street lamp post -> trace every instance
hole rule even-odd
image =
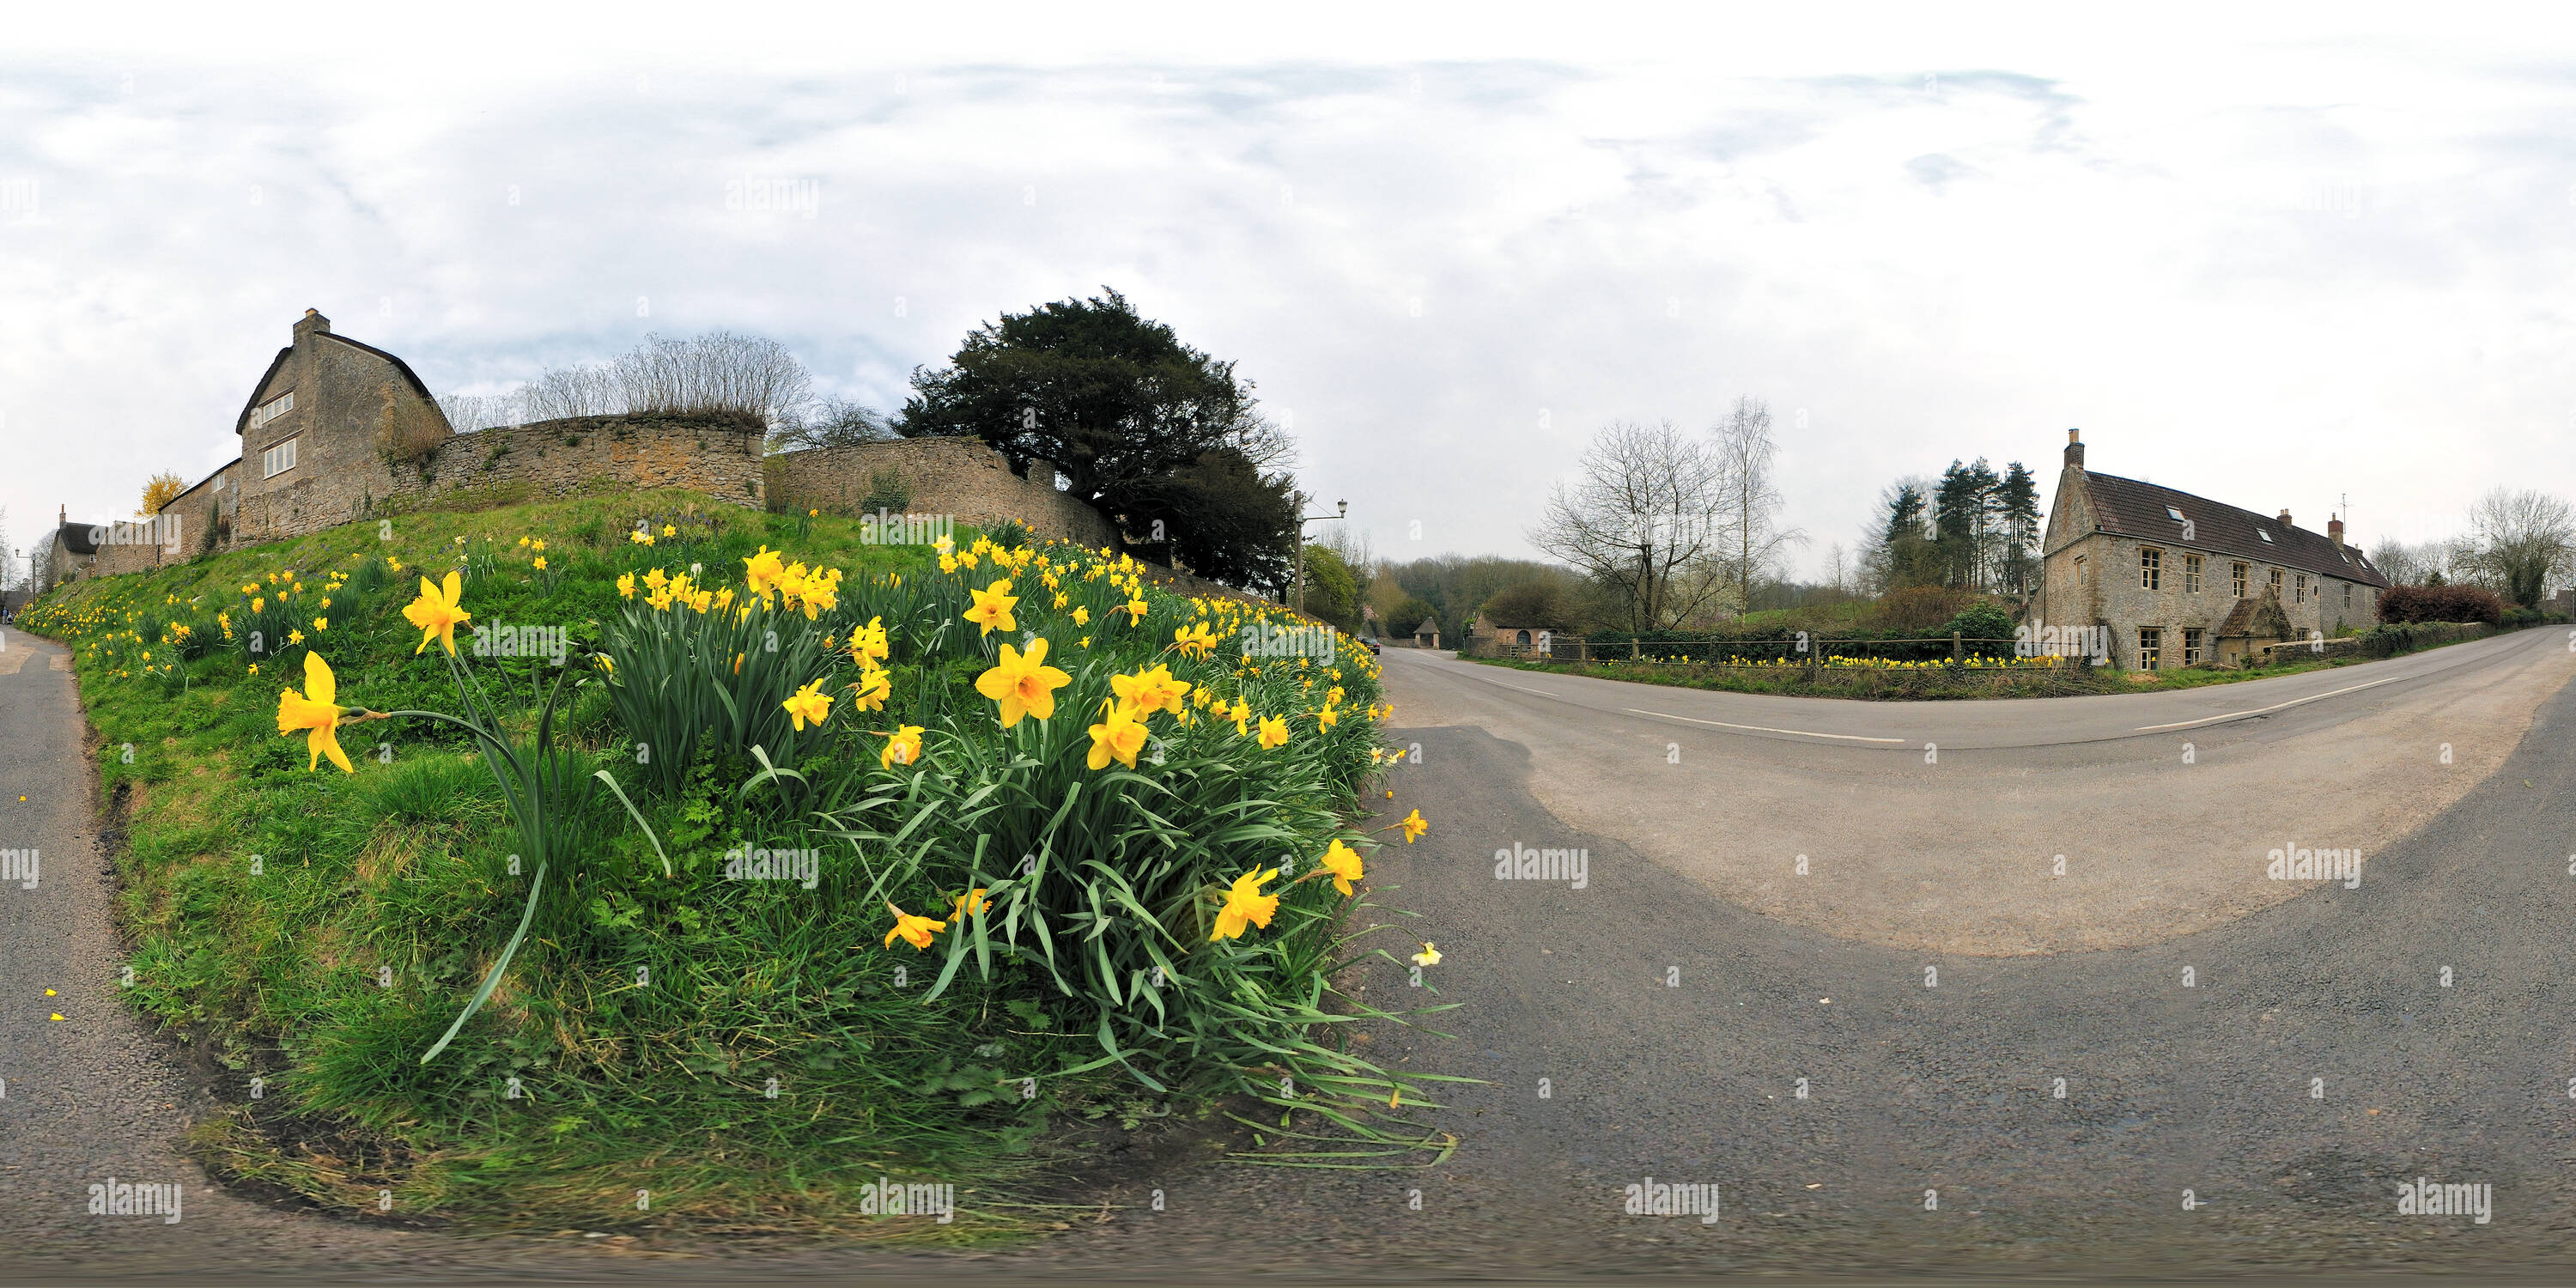
[[[1301,516],[1296,552],[1296,580],[1294,609],[1300,616],[1304,615],[1303,594],[1304,581],[1303,528],[1307,522],[1345,519],[1347,514],[1347,500],[1339,500],[1337,504],[1337,514],[1331,515]]]

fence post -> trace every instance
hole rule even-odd
[[[1953,662],[1960,661],[1962,654],[1961,632],[1954,631],[1951,636],[1951,648],[1950,657]]]
[[[1641,656],[1640,647],[1640,642],[1636,639],[1632,637],[1631,646],[1631,662],[1639,660]]]

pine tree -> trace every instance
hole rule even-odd
[[[2019,461],[2010,462],[1996,494],[2003,530],[2004,544],[1999,560],[1999,584],[2013,593],[2028,595],[2037,564],[2036,555],[2041,533],[2036,479]]]

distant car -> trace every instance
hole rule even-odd
[[[1364,637],[1362,641],[1370,654],[1374,656],[1382,655],[1382,646],[1380,640],[1374,637]]]

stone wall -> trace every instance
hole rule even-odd
[[[399,498],[388,509],[442,504],[500,505],[600,490],[687,488],[721,501],[759,509],[765,500],[761,431],[718,421],[644,416],[605,416],[574,418],[487,429],[451,437],[419,465],[398,467]]]
[[[901,504],[885,507],[904,513],[950,515],[955,521],[987,528],[1014,519],[1041,536],[1061,537],[1096,549],[1115,539],[1111,523],[1090,505],[1053,487],[1054,467],[1044,462],[1033,463],[1027,478],[1013,473],[1003,455],[976,438],[924,437],[799,451],[771,457],[766,468],[773,507],[792,512],[815,508],[831,514],[855,516],[875,508],[887,498],[871,502],[875,475],[882,470],[901,477],[909,495]]]

